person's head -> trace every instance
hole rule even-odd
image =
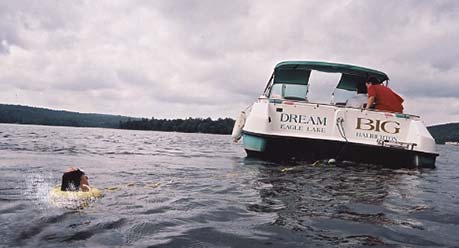
[[[376,85],[381,83],[376,77],[372,76],[368,77],[366,81],[366,85]]]
[[[365,83],[363,82],[358,84],[357,85],[357,94],[366,94],[367,92],[367,87]]]
[[[88,180],[88,178],[82,170],[78,168],[77,169],[73,168],[71,168],[71,169],[63,174],[62,179],[61,187],[61,191],[78,191],[83,184],[89,185]]]

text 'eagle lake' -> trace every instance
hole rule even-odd
[[[311,116],[306,115],[290,114],[282,113],[280,116],[280,123],[281,121],[280,129],[292,130],[312,132],[316,132],[325,133],[325,129],[324,128],[327,124],[327,117]],[[302,126],[305,125],[312,125],[315,127],[309,126]],[[301,123],[303,125],[297,125]]]

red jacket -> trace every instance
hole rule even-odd
[[[381,110],[393,112],[397,112],[401,113],[403,112],[403,108],[402,104],[404,100],[404,99],[394,92],[389,88],[381,84],[377,84],[379,85],[370,85],[368,88],[368,95],[369,97],[374,96],[376,105],[375,107],[377,110]]]

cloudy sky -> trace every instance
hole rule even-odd
[[[459,1],[395,1],[335,1],[201,0],[57,1],[0,1],[0,103],[29,105],[64,110],[162,118],[209,117],[236,117],[237,113],[260,95],[275,65],[282,60],[316,60],[355,64],[380,70],[389,74],[391,87],[405,98],[405,112],[423,116],[427,125],[459,121]]]

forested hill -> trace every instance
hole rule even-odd
[[[220,134],[230,134],[234,124],[234,120],[229,118],[214,120],[208,118],[204,119],[200,118],[176,119],[172,120],[150,118],[152,119],[140,118],[135,118],[123,116],[74,112],[55,110],[17,105],[0,104],[0,123],[32,124],[43,125],[63,126],[88,127],[116,128],[138,130],[167,131],[184,132],[195,133],[193,132]]]
[[[164,119],[160,119],[150,118],[152,119],[133,120],[129,120],[125,122],[120,122],[120,128],[125,129],[143,130],[166,131],[170,131],[192,133],[200,133],[223,134],[231,134],[235,121],[234,119],[229,118],[213,120],[209,118],[204,119],[200,118],[176,119],[170,120]]]
[[[448,141],[454,141],[459,142],[459,123],[450,123],[446,124],[438,125],[428,127],[428,129],[431,134],[435,139],[437,144],[443,144]]]
[[[48,109],[17,105],[0,104],[0,123],[34,124],[43,125],[63,126],[86,127],[120,128],[119,127],[120,122],[135,118],[126,117],[126,116],[86,113],[82,113]]]

